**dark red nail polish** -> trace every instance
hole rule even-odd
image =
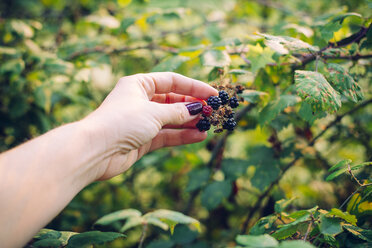
[[[187,108],[190,114],[191,115],[195,115],[201,112],[203,107],[202,103],[198,102],[192,102],[194,103],[190,103],[186,105]]]

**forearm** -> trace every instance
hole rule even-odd
[[[71,200],[78,192],[91,182],[95,180],[98,172],[99,164],[103,162],[107,154],[106,148],[102,138],[103,133],[94,129],[86,123],[76,122],[55,129],[33,140],[0,155],[0,220],[2,224],[0,228],[0,238],[3,247],[20,247],[32,237],[38,230],[44,226],[58,214]]]

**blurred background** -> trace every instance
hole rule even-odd
[[[355,12],[367,18],[371,13],[371,3],[363,0],[315,0],[311,1],[295,0],[139,0],[1,0],[0,8],[0,151],[4,151],[62,124],[79,120],[98,106],[120,77],[137,73],[173,70],[184,75],[208,82],[212,79],[213,67],[202,65],[199,57],[208,46],[222,46],[230,50],[240,44],[250,44],[255,42],[255,32],[292,36],[319,47],[324,47],[328,43],[319,37],[318,28],[324,25],[330,17],[340,13]],[[156,227],[150,228],[145,244],[154,247],[151,242],[158,239],[173,240],[180,247],[226,247],[233,244],[234,238],[239,231],[247,210],[258,198],[262,189],[251,184],[256,168],[250,166],[244,175],[235,180],[232,189],[217,207],[210,209],[201,203],[200,195],[192,196],[195,189],[192,182],[193,172],[204,168],[211,156],[210,152],[221,135],[211,133],[205,142],[197,144],[165,149],[148,154],[127,172],[108,181],[94,183],[85,189],[47,227],[52,229],[82,232],[90,230],[94,222],[104,215],[120,209],[133,208],[145,213],[152,210],[162,208],[184,212],[202,222],[202,232],[198,233],[184,226],[176,227],[174,236]],[[273,203],[283,198],[297,197],[294,203],[295,208],[309,208],[317,205],[327,210],[341,203],[354,188],[354,184],[345,177],[342,185],[325,182],[326,168],[342,159],[349,158],[356,162],[362,162],[371,158],[371,117],[372,109],[368,108],[357,120],[345,118],[342,123],[348,127],[357,125],[364,130],[357,139],[342,127],[329,134],[329,140],[319,143],[316,149],[310,148],[298,165],[287,172],[255,217],[264,216],[273,212]],[[255,154],[270,154],[272,129],[257,125],[257,111],[242,119],[239,129],[228,138],[223,155],[224,159],[249,159]],[[254,72],[232,77],[233,81],[251,87],[257,83],[262,91],[268,91],[272,97],[276,92],[261,82],[269,81],[274,85],[285,85],[291,81],[290,68],[274,68],[266,69],[266,73]],[[111,247],[136,247],[141,234],[141,227],[126,231],[127,239],[113,241]],[[333,36],[336,41],[358,30],[359,20],[352,17],[345,19],[345,25]],[[297,139],[302,129],[296,129],[296,124],[289,124],[289,128],[280,131],[279,137],[292,137],[300,147],[302,141]],[[231,55],[230,68],[243,68],[244,60],[238,56]],[[215,167],[211,181],[222,181],[227,172]],[[361,82],[369,92],[370,77],[365,77]],[[326,118],[320,121],[314,130],[324,125],[330,120]],[[368,71],[368,64],[353,69]],[[203,181],[203,174],[199,173],[195,180]]]

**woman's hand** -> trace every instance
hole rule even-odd
[[[198,100],[207,98],[212,95],[218,95],[217,91],[207,84],[175,73],[167,72],[139,74],[121,78],[114,89],[107,97],[99,108],[81,121],[85,125],[90,125],[94,131],[101,132],[105,146],[105,159],[93,174],[93,180],[103,180],[113,177],[125,171],[147,152],[167,146],[174,146],[198,142],[206,139],[206,133],[195,128],[196,119],[202,107]]]

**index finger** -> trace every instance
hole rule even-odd
[[[170,72],[157,72],[153,73],[143,74],[143,77],[141,81],[148,95],[151,96],[154,94],[161,94],[173,92],[174,93],[191,96],[201,99],[206,99],[212,95],[218,95],[218,91],[206,83],[201,81],[186,77],[182,75],[176,73]]]

